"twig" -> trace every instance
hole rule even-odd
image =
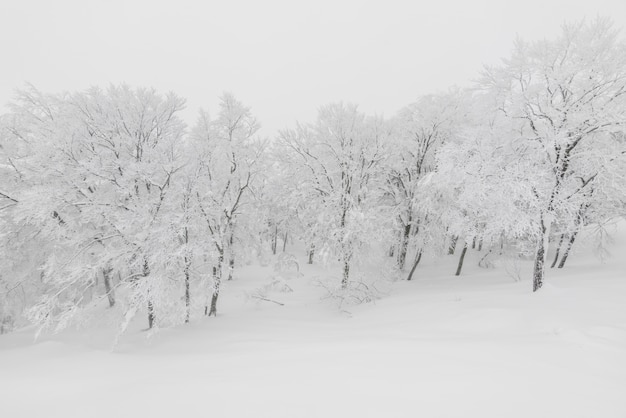
[[[253,298],[254,298],[265,301],[270,302],[272,302],[281,306],[284,306],[284,303],[283,303],[270,299],[257,295],[249,295]]]

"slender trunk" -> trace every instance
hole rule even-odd
[[[586,211],[589,208],[589,204],[583,204],[580,208],[576,219],[575,226],[575,230],[570,237],[568,244],[561,260],[557,268],[563,268],[571,250],[581,226],[584,222],[584,215]]]
[[[204,314],[206,316],[208,316],[209,310],[209,306],[210,306],[208,297],[207,297],[205,305]],[[214,281],[217,274],[217,268],[218,267],[214,266],[212,268],[212,275]]]
[[[409,216],[409,222],[404,226],[402,235],[401,236],[400,245],[398,249],[398,254],[397,265],[400,270],[403,270],[405,265],[408,248],[409,239],[411,230],[411,219]]]
[[[540,221],[540,233],[535,258],[533,274],[533,292],[535,292],[542,287],[545,273],[545,255],[548,245],[547,239],[549,235],[548,231],[551,225],[551,221],[544,219],[547,217],[542,214]]]
[[[544,261],[545,253],[544,244],[544,240],[540,238],[537,248],[535,259],[533,275],[533,292],[537,291],[538,289],[542,287],[544,274]]]
[[[559,242],[557,247],[556,250],[555,256],[552,265],[551,263],[551,268],[554,268],[556,265],[559,258],[561,246],[562,246],[565,236],[565,234],[561,234]]]
[[[154,308],[151,300],[148,300],[148,319],[149,329],[152,329],[155,321],[156,319],[154,311]]]
[[[349,251],[351,251],[350,245],[345,241],[346,233],[346,221],[348,208],[347,195],[342,193],[342,212],[340,224],[341,232],[341,244],[343,263],[343,274],[341,284],[342,289],[346,289],[349,281],[350,261],[351,255]],[[342,171],[342,181],[344,177],[344,173]]]
[[[455,253],[456,245],[458,240],[458,236],[453,236],[452,235],[451,240],[448,250],[448,255],[452,255]]]
[[[481,238],[478,243],[478,250],[479,252],[482,251],[483,243],[483,239]]]
[[[231,231],[231,234],[229,240],[229,260],[228,279],[229,281],[233,279],[233,276],[235,265],[234,242],[234,232]]]
[[[190,307],[191,303],[190,292],[190,260],[186,255],[184,259],[185,265],[185,304],[186,310],[185,323],[189,323],[190,319]]]
[[[571,249],[574,243],[577,236],[578,231],[576,231],[571,235],[564,253],[558,266],[559,269],[564,267],[564,266],[569,255]]]
[[[348,288],[347,287],[349,281],[350,263],[349,258],[345,258],[344,260],[343,275],[341,285],[342,289]]]
[[[468,247],[467,242],[465,242],[458,264],[457,269],[455,275],[458,276],[460,275],[462,268],[464,260]]]
[[[311,244],[308,254],[308,264],[313,264],[315,249],[315,245],[313,244]]]
[[[485,263],[485,261],[489,255],[490,255],[493,250],[493,248],[492,248],[479,260],[478,264],[480,268],[481,267],[484,268],[489,266],[489,264]]]
[[[272,239],[272,251],[273,255],[276,255],[277,251],[277,245],[278,229],[276,225],[275,227]]]
[[[148,321],[149,329],[152,329],[156,321],[156,317],[155,313],[154,308],[150,294],[149,287],[148,288],[147,295],[147,299]],[[144,260],[143,273],[144,280],[149,277],[150,273],[149,265],[147,260]]]
[[[416,257],[412,267],[408,276],[407,281],[413,280],[412,279],[413,275],[421,259],[422,255],[422,250],[420,249],[416,255]]]
[[[217,316],[217,304],[220,291],[221,281],[221,277],[222,265],[224,260],[223,247],[219,252],[218,262],[217,266],[213,270],[214,275],[213,280],[213,291],[210,308],[208,316]]]
[[[102,270],[104,280],[104,284],[107,297],[111,308],[114,307],[115,303],[115,293],[113,287],[111,283],[111,279],[110,275],[112,270],[110,267],[107,267]]]
[[[476,247],[476,237],[474,237],[472,241],[472,249],[475,249]]]
[[[184,263],[185,289],[185,304],[186,310],[185,323],[189,323],[190,319],[190,309],[191,304],[190,289],[190,274],[191,260],[191,256],[187,248],[185,248]],[[189,241],[188,229],[189,228],[185,227],[183,237],[185,245],[187,245]]]
[[[288,231],[285,231],[283,244],[283,248],[282,251],[285,252],[286,252],[287,243],[288,237]]]
[[[396,246],[392,245],[389,247],[388,256],[390,257],[394,257],[395,253],[395,247]]]

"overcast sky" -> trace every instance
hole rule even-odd
[[[265,127],[264,134],[268,135],[299,120],[313,120],[319,105],[340,100],[356,103],[365,111],[389,116],[421,95],[444,90],[453,84],[466,85],[476,76],[484,63],[495,63],[509,52],[516,36],[532,39],[555,36],[562,22],[602,15],[612,17],[618,27],[626,28],[626,0],[520,0],[344,1],[336,0],[294,1],[280,0],[210,1],[156,0],[134,1],[0,0],[0,102],[7,103],[16,90],[28,82],[47,92],[84,89],[90,86],[124,82],[134,86],[150,86],[162,91],[172,90],[189,100],[185,118],[192,123],[200,106],[215,112],[218,95],[228,90],[247,104]]]

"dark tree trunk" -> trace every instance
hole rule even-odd
[[[217,316],[217,304],[220,291],[221,283],[221,277],[222,265],[224,260],[223,247],[219,251],[218,262],[217,266],[214,268],[213,272],[214,274],[213,291],[210,308],[207,316]],[[206,307],[205,310],[206,313]]]
[[[153,304],[151,298],[150,292],[148,289],[147,295],[147,299],[148,321],[149,329],[152,329],[156,321],[156,317]],[[149,277],[150,273],[149,265],[147,260],[144,260],[143,273],[144,280]]]
[[[186,248],[185,250],[186,252],[184,258],[184,265],[185,287],[185,304],[186,310],[185,323],[189,323],[190,319],[190,309],[191,304],[190,289],[190,276],[191,260],[191,256]],[[188,230],[185,226],[184,231],[183,240],[186,245],[189,241]]]
[[[285,252],[286,252],[287,243],[288,239],[288,231],[286,231],[284,235],[283,247],[282,251]]]
[[[350,263],[349,258],[344,259],[343,275],[341,285],[342,289],[348,288],[347,287],[349,281]]]
[[[112,269],[109,267],[107,267],[102,270],[104,280],[104,284],[106,293],[109,303],[110,307],[114,307],[115,303],[115,292],[112,285],[111,280],[111,275]]]
[[[452,255],[455,253],[456,245],[458,240],[458,236],[453,236],[452,235],[451,240],[448,250],[448,255]]]
[[[412,267],[408,276],[407,281],[411,281],[414,273],[418,265],[421,260],[422,254],[422,250],[420,249],[416,255],[416,257]]]
[[[571,249],[574,243],[577,236],[578,231],[576,231],[571,235],[566,248],[564,252],[560,262],[558,266],[559,269],[564,267],[565,264],[567,260]]]
[[[311,244],[308,254],[308,264],[313,264],[315,249],[315,245],[313,244]]]
[[[229,240],[229,260],[228,279],[229,281],[233,279],[234,270],[235,266],[234,242],[234,233],[231,229],[231,234]]]
[[[188,257],[184,257],[185,265],[185,302],[186,312],[185,323],[189,323],[190,319],[190,308],[191,310],[190,304],[191,300],[190,295],[190,261]]]
[[[411,230],[411,225],[410,223],[411,219],[409,216],[409,222],[404,226],[402,235],[401,236],[400,245],[398,249],[398,256],[397,263],[399,270],[403,270],[405,265],[408,248],[409,239]]]
[[[542,215],[540,224],[541,228],[541,232],[538,243],[535,257],[533,275],[533,292],[535,292],[542,287],[543,283],[545,262],[545,241],[547,228],[544,219]]]
[[[272,252],[275,256],[277,252],[277,244],[278,232],[278,228],[276,225],[275,227],[272,240]]]
[[[111,270],[110,268],[107,268],[103,270],[104,283],[106,293],[109,303],[110,307],[114,307],[116,301],[115,298],[115,292],[112,285],[110,276]]]
[[[208,316],[216,316],[217,314],[217,303],[219,295],[219,293],[215,291],[214,290],[213,296],[212,294],[210,309]]]
[[[474,237],[472,241],[472,249],[475,249],[476,247],[476,237]]]
[[[148,300],[148,319],[149,329],[152,329],[156,319],[154,311],[154,308],[151,300]]]
[[[483,239],[481,238],[478,243],[478,250],[479,252],[482,251],[483,243]]]
[[[207,303],[205,304],[204,315],[207,316],[208,316],[209,310],[209,305],[208,300],[207,298]],[[212,276],[214,279],[217,275],[217,268],[218,267],[214,266],[212,268]]]
[[[462,268],[464,260],[468,247],[467,242],[464,245],[463,249],[460,256],[457,268],[455,275],[458,276],[460,275]]]
[[[228,279],[229,281],[233,279],[234,270],[235,266],[235,261],[231,254],[231,258],[229,260],[229,266],[228,270],[229,274],[228,275]]]
[[[493,249],[491,249],[479,260],[478,264],[480,268],[481,267],[484,268],[489,266],[489,264],[484,263],[487,258],[491,253]]]
[[[552,265],[551,263],[551,268],[554,268],[556,265],[559,258],[561,246],[562,246],[565,236],[565,234],[561,234],[559,242],[557,247],[556,250],[555,256]]]
[[[392,245],[389,247],[388,256],[390,257],[394,257],[395,253],[395,247],[396,246]]]

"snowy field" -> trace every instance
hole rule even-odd
[[[224,287],[220,315],[148,336],[137,327],[127,332],[114,347],[112,330],[106,329],[43,336],[33,343],[34,330],[30,328],[0,336],[0,417],[33,417],[455,417],[626,417],[626,228],[622,225],[611,251],[614,256],[603,264],[587,249],[579,247],[564,270],[549,270],[545,287],[533,295],[529,278],[530,261],[520,263],[522,281],[516,281],[511,268],[482,269],[475,267],[478,253],[468,254],[463,276],[452,277],[457,257],[424,261],[414,282],[397,282],[389,295],[373,303],[349,307],[346,313],[319,299],[323,293],[313,280],[325,271],[302,263],[303,276],[288,282],[295,292],[267,295],[285,306],[245,297],[246,292],[260,285],[270,273],[269,267],[247,267]]]

